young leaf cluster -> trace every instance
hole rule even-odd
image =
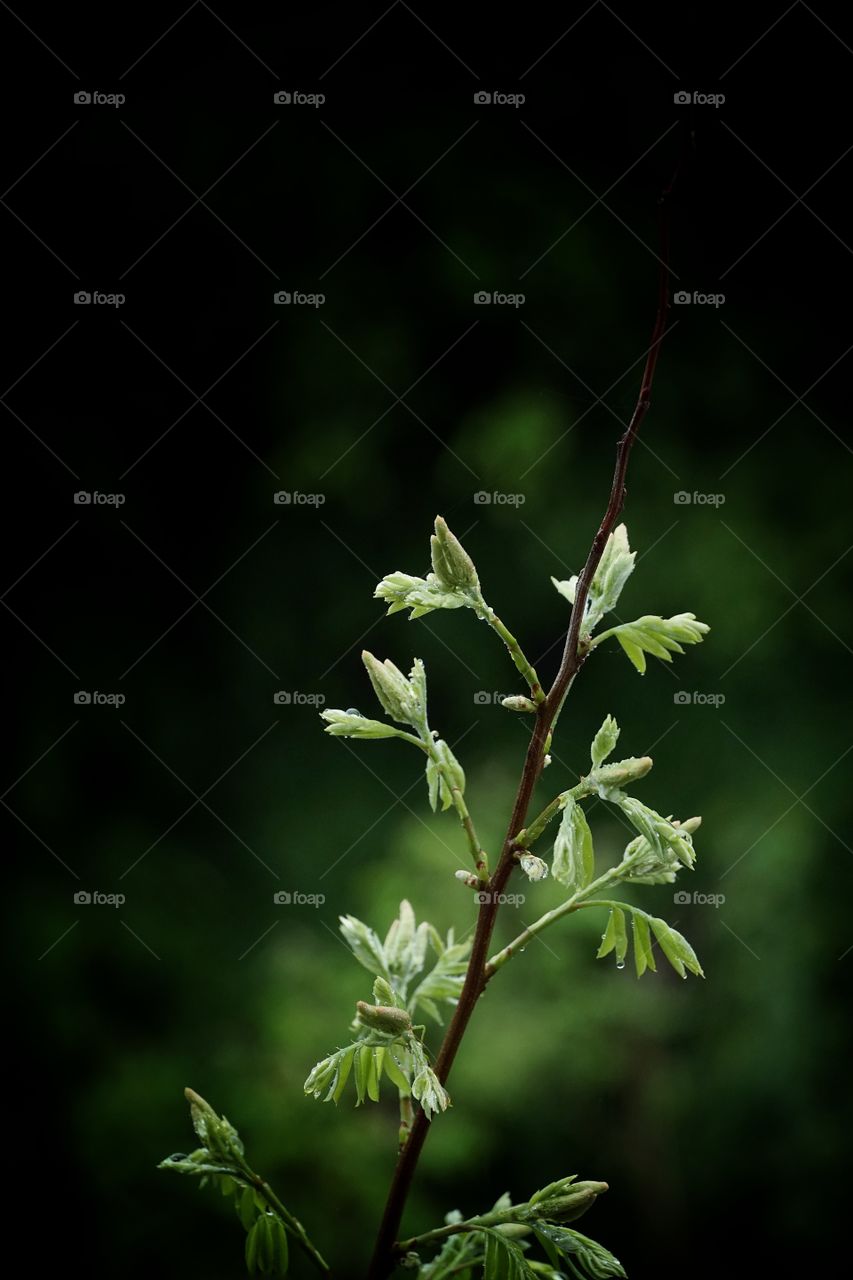
[[[339,1101],[351,1076],[354,1082],[357,1106],[368,1100],[379,1101],[382,1077],[388,1078],[402,1098],[414,1097],[430,1119],[448,1107],[450,1099],[431,1067],[423,1041],[424,1028],[413,1026],[413,1016],[421,1010],[441,1023],[441,1006],[456,1003],[463,980],[471,944],[456,942],[451,929],[444,940],[428,921],[418,924],[410,904],[405,899],[383,942],[365,923],[352,916],[341,917],[341,931],[356,960],[375,976],[372,1004],[359,1000],[354,1029],[361,1032],[355,1040],[317,1063],[304,1083],[305,1092],[325,1101]]]

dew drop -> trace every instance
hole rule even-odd
[[[625,961],[623,960],[621,961],[617,961],[616,966],[618,970],[625,970]]]

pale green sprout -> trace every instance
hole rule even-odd
[[[645,674],[647,653],[671,663],[673,652],[684,653],[683,644],[692,645],[701,642],[710,629],[708,625],[696,620],[694,613],[682,613],[666,619],[656,615],[645,615],[630,623],[621,623],[603,632],[592,641],[591,634],[606,614],[614,610],[623,589],[634,568],[636,553],[630,551],[626,527],[621,523],[608,538],[602,558],[591,584],[582,627],[590,649],[594,649],[607,639],[616,638],[639,673]],[[563,581],[552,578],[555,589],[573,605],[579,577]]]

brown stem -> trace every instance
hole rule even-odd
[[[445,1084],[472,1014],[490,976],[486,969],[491,941],[502,894],[515,866],[515,836],[522,830],[542,764],[546,740],[572,681],[588,654],[581,640],[582,621],[591,583],[602,556],[608,536],[612,533],[626,497],[625,480],[631,450],[648,407],[660,346],[665,331],[669,297],[668,200],[674,185],[674,177],[660,197],[661,225],[661,260],[657,311],[637,402],[627,429],[618,442],[616,464],[607,508],[578,581],[560,668],[544,702],[540,703],[498,865],[482,896],[466,978],[452,1018],[436,1059],[435,1070],[441,1084]],[[396,1165],[368,1274],[368,1280],[385,1280],[395,1265],[395,1242],[411,1184],[430,1125],[424,1112],[419,1108],[409,1136]]]

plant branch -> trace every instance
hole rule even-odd
[[[260,1193],[272,1210],[277,1214],[315,1266],[325,1275],[330,1275],[330,1267],[314,1245],[301,1223],[282,1203],[267,1182],[247,1165],[245,1161],[241,1161],[242,1173],[245,1181]]]
[[[616,463],[608,504],[579,578],[560,669],[546,697],[540,702],[499,861],[481,901],[468,969],[459,999],[436,1059],[435,1072],[444,1086],[473,1012],[490,976],[487,971],[489,949],[502,894],[515,866],[516,838],[523,827],[543,761],[546,743],[569,687],[585,657],[584,646],[579,644],[586,600],[607,539],[614,528],[625,499],[625,480],[632,447],[648,409],[660,345],[665,331],[669,291],[667,203],[674,184],[674,177],[660,198],[662,248],[657,311],[637,402],[627,429],[618,443]],[[430,1126],[423,1109],[418,1111],[408,1140],[398,1158],[368,1273],[368,1280],[386,1280],[394,1265],[395,1241],[417,1164]]]
[[[517,640],[493,610],[489,609],[486,615],[486,619],[494,631],[501,637],[509,652],[514,664],[528,685],[533,700],[538,703],[544,701],[545,695],[535,669],[526,657]]]
[[[448,767],[436,749],[431,736],[422,744],[436,766],[451,796],[453,804],[466,835],[478,878],[481,882],[486,883],[488,879],[488,857],[481,845],[461,790]]]
[[[611,905],[602,901],[587,901],[588,896],[621,879],[624,872],[624,867],[613,867],[586,888],[573,895],[563,903],[549,911],[528,927],[488,961],[486,968],[486,981],[491,980],[495,973],[520,951],[524,949],[532,939],[562,918],[584,907]]]

